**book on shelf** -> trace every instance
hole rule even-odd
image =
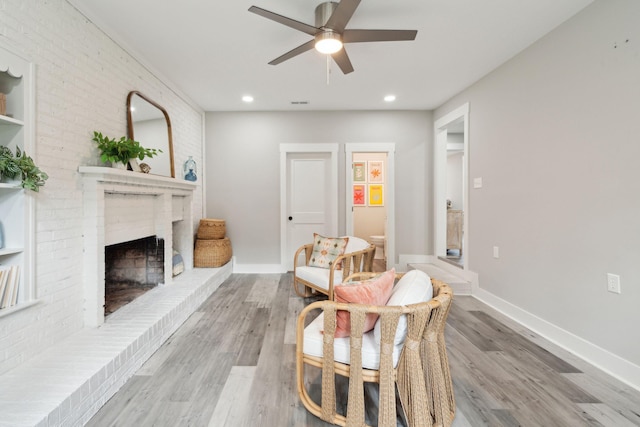
[[[11,265],[9,266],[0,266],[0,271],[2,275],[0,283],[0,288],[3,288],[0,299],[0,309],[2,309],[16,305],[19,294],[19,265]]]
[[[3,303],[6,285],[9,274],[10,268],[9,266],[4,266],[0,265],[0,308],[3,308]]]

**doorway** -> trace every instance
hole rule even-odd
[[[346,234],[362,238],[377,245],[374,267],[378,271],[385,271],[395,266],[395,196],[394,192],[395,172],[395,143],[351,143],[345,145],[346,195]]]
[[[469,249],[468,240],[468,219],[469,215],[468,190],[469,105],[465,104],[435,122],[435,182],[434,186],[435,202],[435,249],[437,258],[463,269],[467,270]]]
[[[337,144],[280,144],[281,194],[281,265],[283,271],[292,271],[295,251],[301,246],[312,241],[314,232],[330,236],[336,236],[338,227],[337,215],[338,207],[337,153],[338,149]]]

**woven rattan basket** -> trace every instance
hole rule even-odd
[[[225,220],[217,219],[201,219],[199,225],[197,233],[197,239],[206,239],[208,240],[219,239],[225,238],[226,230]]]
[[[232,251],[230,240],[225,237],[224,238],[215,240],[199,239],[196,240],[194,256],[194,267],[219,267],[227,263],[231,259]]]

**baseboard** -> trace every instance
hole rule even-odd
[[[640,392],[640,367],[584,339],[526,311],[499,297],[477,286],[472,293],[474,297],[540,335],[548,340],[581,358],[603,371]]]
[[[235,263],[235,259],[233,259],[233,274],[280,274],[287,273],[281,264],[239,264]]]

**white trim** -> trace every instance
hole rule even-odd
[[[233,264],[233,273],[236,274],[282,274],[286,273],[286,269],[285,271],[280,264]]]
[[[582,338],[522,309],[503,299],[481,288],[472,289],[472,296],[528,328],[555,344],[569,351],[622,382],[640,391],[640,367]]]
[[[200,169],[201,191],[201,197],[202,203],[200,215],[200,218],[207,218],[206,212],[207,200],[206,194],[207,196],[206,186],[207,188],[206,172],[207,168],[204,165],[206,158],[206,113],[202,111],[201,116],[201,126],[202,130],[201,149],[201,165]]]
[[[447,149],[446,145],[447,125],[461,118],[464,118],[464,138],[463,175],[462,179],[463,187],[463,203],[464,207],[463,226],[463,246],[465,253],[465,260],[463,270],[468,270],[470,252],[468,224],[470,214],[468,177],[469,171],[469,103],[465,103],[434,122],[434,139],[435,143],[434,152],[434,248],[436,257],[446,255],[446,175]]]
[[[353,235],[353,204],[352,195],[350,190],[353,184],[353,175],[350,171],[354,152],[377,153],[387,153],[385,202],[387,218],[386,231],[387,246],[386,246],[387,268],[396,267],[395,262],[395,152],[395,143],[347,143],[345,146],[345,213],[346,235]]]
[[[328,143],[324,144],[320,143],[305,144],[295,143],[282,143],[280,146],[280,213],[281,219],[280,223],[281,271],[287,271],[286,253],[287,245],[287,235],[286,231],[287,227],[287,155],[290,153],[328,153],[331,155],[330,164],[331,169],[330,176],[331,181],[329,185],[330,193],[335,195],[335,199],[332,200],[333,206],[330,212],[330,219],[332,228],[331,233],[337,236],[338,221],[338,144],[332,143]]]

